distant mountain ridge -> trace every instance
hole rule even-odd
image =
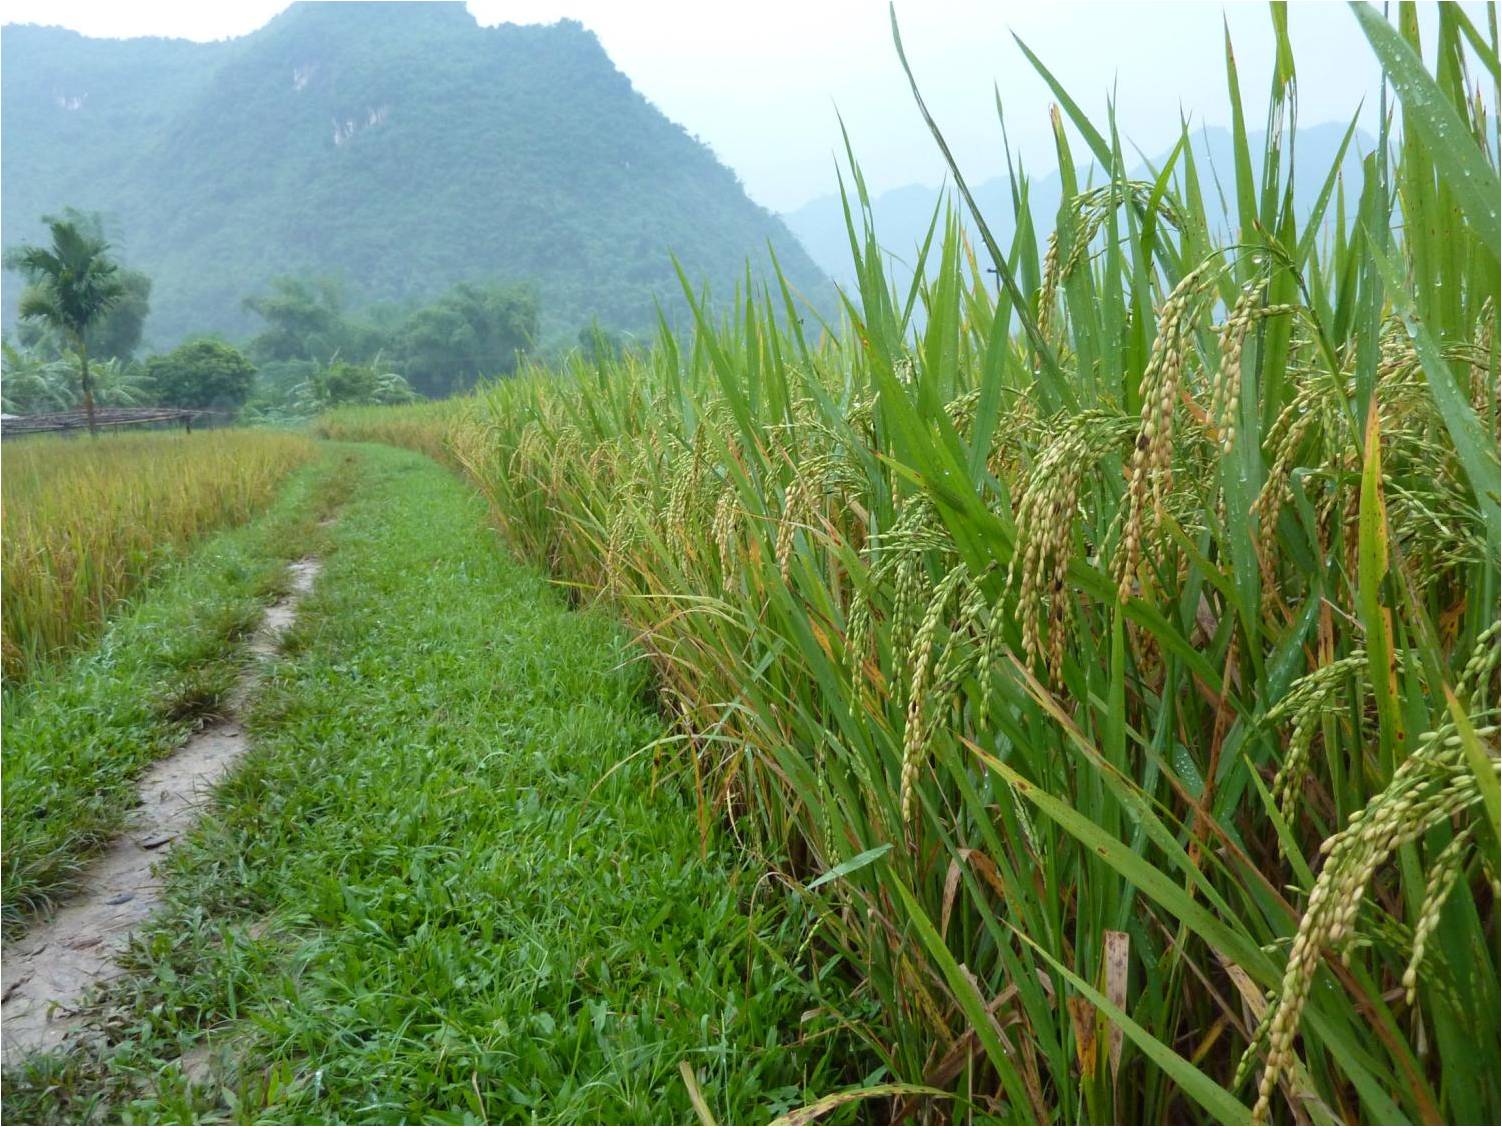
[[[900,263],[910,263],[942,198],[953,197],[972,236],[973,224],[961,201],[948,189],[913,184],[874,194],[871,203],[879,243]],[[837,193],[817,198],[781,217],[817,264],[837,283],[848,288],[855,282],[842,204]],[[1297,131],[1294,176],[1295,207],[1301,210],[1312,208],[1349,126],[1332,123],[1303,127]],[[1218,190],[1230,201],[1234,192],[1234,154],[1231,134],[1223,128],[1209,128],[1191,134],[1190,142],[1207,207],[1228,229],[1233,225],[1219,208]],[[995,177],[970,186],[978,207],[994,235],[1006,245],[1014,234],[1011,186],[1005,177]],[[1029,180],[1030,208],[1036,227],[1043,236],[1054,229],[1063,191],[1056,171]],[[1376,139],[1357,129],[1341,165],[1348,192],[1359,191],[1361,158],[1373,149]],[[1095,165],[1082,162],[1076,173],[1082,190],[1094,170],[1097,186],[1104,181]],[[1249,138],[1258,177],[1263,136],[1255,134]],[[1152,179],[1153,173],[1143,161],[1128,174],[1132,179]],[[1161,170],[1170,154],[1166,151],[1151,158],[1152,168]]]
[[[778,219],[749,200],[732,171],[637,92],[582,24],[479,26],[461,3],[296,3],[251,35],[211,44],[162,39],[96,40],[58,29],[8,25],[0,39],[0,122],[4,169],[0,194],[6,246],[39,237],[39,216],[70,206],[102,212],[123,260],[154,278],[148,338],[159,347],[196,331],[245,334],[255,323],[241,302],[279,274],[338,275],[351,304],[422,301],[460,279],[532,281],[540,293],[545,334],[569,334],[596,315],[606,325],[635,331],[652,326],[655,297],[674,307],[682,291],[669,255],[677,254],[689,278],[727,296],[750,261],[765,270],[769,243],[793,285],[818,299],[829,283]],[[12,322],[18,284],[7,274],[5,313]]]

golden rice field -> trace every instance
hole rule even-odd
[[[7,442],[0,450],[0,502],[3,506],[3,591],[0,596],[5,678],[23,678],[32,668],[89,637],[114,607],[179,550],[207,532],[242,523],[268,503],[290,470],[312,458],[315,447],[306,437],[265,431],[232,430],[192,434],[154,433],[86,439],[30,438]]]
[[[435,449],[483,490],[512,545],[569,585],[611,603],[639,633],[678,731],[668,744],[697,785],[702,819],[729,819],[780,887],[820,907],[810,945],[827,968],[828,1021],[859,1034],[870,1050],[891,1120],[1038,1122],[1496,1122],[1498,1103],[1499,232],[1496,126],[1476,88],[1497,88],[1497,59],[1459,9],[1445,6],[1426,70],[1411,11],[1390,27],[1372,8],[1357,11],[1405,115],[1354,184],[1331,168],[1315,214],[1298,214],[1282,176],[1293,162],[1295,67],[1280,23],[1267,149],[1253,159],[1230,55],[1236,167],[1219,171],[1237,233],[1217,233],[1209,175],[1185,142],[1155,182],[1127,181],[1113,122],[1094,123],[1054,86],[1108,183],[1081,184],[1061,145],[1067,204],[1041,251],[1023,213],[1010,246],[940,225],[910,291],[888,281],[857,170],[848,207],[860,282],[837,326],[818,326],[786,290],[743,294],[731,316],[697,306],[694,330],[621,360],[525,374],[443,409],[354,411],[325,419],[325,433]]]

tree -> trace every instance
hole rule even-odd
[[[461,282],[432,304],[410,314],[397,335],[395,351],[415,388],[434,398],[465,390],[482,377],[513,373],[519,356],[534,348],[538,330],[538,304],[535,292],[528,285],[478,285]]]
[[[327,364],[350,342],[339,285],[330,279],[304,280],[292,277],[278,277],[270,283],[270,293],[246,298],[243,306],[266,321],[266,328],[249,343],[250,355],[259,363],[292,360],[310,360]]]
[[[158,401],[173,406],[237,411],[245,402],[251,391],[257,369],[240,351],[220,341],[206,339],[185,343],[168,353],[152,358],[147,365],[147,374],[156,391]]]
[[[111,359],[129,363],[140,344],[145,321],[150,309],[151,280],[145,273],[120,265],[117,276],[123,288],[122,296],[86,332],[86,342],[91,360]],[[26,350],[49,359],[60,357],[71,351],[71,340],[44,322],[34,320],[18,325],[17,339]],[[68,206],[62,210],[61,218],[73,224],[85,237],[101,241],[106,239],[104,220],[98,212],[85,212]],[[91,367],[97,399],[100,386],[97,371]]]
[[[90,327],[85,336],[91,360],[106,359],[127,362],[131,361],[143,335],[144,322],[149,312],[149,299],[152,286],[151,280],[146,274],[122,266],[117,275],[124,291],[119,300]],[[55,358],[71,351],[71,343],[48,324],[37,320],[18,325],[17,338],[20,344],[30,351],[44,357]]]
[[[90,432],[97,435],[92,384],[89,369],[88,331],[124,296],[125,288],[118,276],[119,266],[107,256],[109,245],[96,234],[89,234],[71,219],[43,217],[51,232],[51,246],[26,245],[17,249],[10,261],[30,283],[19,300],[19,317],[48,324],[70,341],[79,359],[79,380]]]
[[[90,355],[127,362],[132,359],[141,342],[145,320],[149,312],[152,281],[145,273],[121,267],[119,274],[122,291],[119,299],[88,332]]]

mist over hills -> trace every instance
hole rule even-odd
[[[656,295],[671,309],[682,300],[670,255],[677,255],[690,279],[726,296],[747,268],[766,269],[770,243],[791,283],[818,301],[829,283],[778,218],[756,205],[709,149],[663,115],[615,68],[593,34],[579,24],[479,26],[460,3],[297,3],[251,35],[212,44],[162,39],[98,40],[56,28],[6,26],[0,45],[4,177],[0,192],[6,246],[42,237],[40,216],[69,206],[102,213],[120,259],[154,279],[147,338],[158,347],[203,330],[241,336],[256,324],[241,302],[279,274],[339,277],[350,305],[427,300],[458,280],[530,281],[540,294],[544,336],[568,336],[592,318],[627,331],[651,327]],[[5,318],[12,324],[19,284],[6,275]]]
[[[957,194],[945,188],[914,184],[875,194],[870,202],[878,238],[899,275],[910,275],[903,265],[911,263],[942,198],[952,197],[976,246],[973,223]],[[840,195],[830,193],[781,216],[817,264],[840,285],[850,288],[856,283]],[[1234,199],[1234,154],[1231,134],[1223,128],[1208,128],[1191,134],[1190,143],[1210,218],[1225,230],[1233,228],[1220,199]],[[1348,125],[1331,123],[1300,127],[1297,133],[1293,185],[1296,208],[1304,213],[1311,209],[1335,160]],[[971,184],[972,192],[991,232],[1006,246],[1015,233],[1011,185],[1005,176]],[[1038,231],[1053,231],[1063,192],[1057,170],[1029,180],[1030,209]],[[1358,129],[1342,160],[1342,174],[1348,193],[1359,192],[1361,158],[1375,146],[1375,139]],[[1132,179],[1152,180],[1171,154],[1166,151],[1136,165],[1128,174]],[[1097,165],[1081,162],[1076,174],[1082,189],[1092,180],[1098,185],[1105,180]],[[1261,178],[1260,160],[1265,134],[1249,135],[1255,175]]]

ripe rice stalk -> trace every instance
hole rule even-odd
[[[803,1033],[856,1029],[870,1060],[903,1088],[904,1115],[1016,1122],[1246,1121],[1284,1090],[1302,1115],[1357,1121],[1494,1121],[1499,1113],[1496,841],[1490,829],[1496,754],[1499,573],[1496,512],[1498,248],[1476,180],[1496,181],[1496,122],[1464,94],[1491,65],[1465,10],[1445,7],[1419,53],[1417,20],[1356,13],[1404,109],[1373,158],[1352,128],[1314,206],[1285,190],[1300,142],[1288,12],[1274,9],[1269,125],[1259,145],[1244,116],[1237,56],[1226,54],[1232,155],[1227,168],[1204,169],[1188,136],[1151,186],[1122,177],[1112,119],[1091,120],[1041,61],[1026,51],[1084,148],[1059,150],[1067,230],[1038,232],[1020,176],[1010,244],[972,213],[973,253],[957,216],[942,217],[902,285],[889,273],[858,167],[844,181],[854,280],[827,334],[733,294],[734,317],[686,291],[687,327],[595,369],[527,370],[440,411],[335,415],[327,427],[431,447],[476,481],[513,550],[604,602],[633,629],[682,740],[658,749],[660,769],[680,768],[782,887],[816,914],[806,942],[828,1004]],[[1131,936],[1110,982],[1100,981],[1110,935]],[[1265,1022],[1237,1010],[1250,993],[1267,1000]],[[1089,160],[1103,182],[1081,188],[1076,170]],[[1079,1070],[1093,1034],[1095,1068]]]
[[[289,471],[313,458],[315,448],[305,437],[264,431],[229,430],[187,435],[157,433],[106,436],[86,443],[68,439],[32,438],[6,443],[3,456],[3,610],[4,676],[10,683],[92,637],[112,610],[193,542],[210,531],[244,523],[269,503]]]

